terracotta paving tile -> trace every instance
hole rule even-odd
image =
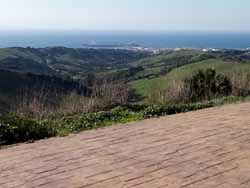
[[[30,144],[22,144],[0,150],[0,188],[107,188],[250,188],[250,102],[241,104],[229,105],[181,114],[152,119],[90,131],[83,132],[79,134],[63,138],[54,138],[43,140]]]

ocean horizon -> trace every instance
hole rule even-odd
[[[8,32],[2,31],[0,34],[0,48],[11,47],[29,47],[40,48],[47,47],[62,46],[72,48],[82,48],[84,44],[104,45],[123,44],[136,44],[140,45],[144,47],[159,48],[215,48],[238,49],[244,49],[250,47],[250,32],[241,33],[239,32],[110,32],[94,32],[47,32],[43,31],[23,32],[12,32],[14,31]]]

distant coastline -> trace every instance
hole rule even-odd
[[[37,32],[0,32],[0,47],[31,47],[38,48],[58,46],[63,46],[71,48],[115,48],[119,49],[130,48],[144,48],[163,49],[170,48],[168,49],[182,48],[217,49],[246,49],[250,47],[250,33],[224,33],[220,32],[216,33],[202,32],[155,32],[151,33],[147,32],[109,32]]]
[[[119,43],[121,44],[90,44],[86,43],[81,45],[83,46],[81,47],[86,48],[122,48],[120,49],[125,48],[132,48],[143,47],[140,45],[135,43],[123,44]]]

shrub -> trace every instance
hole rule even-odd
[[[185,83],[189,89],[189,97],[192,101],[205,100],[203,99],[208,100],[214,97],[229,96],[232,92],[232,85],[230,80],[225,76],[221,74],[217,74],[215,70],[210,68],[206,70],[200,70],[196,73],[189,79],[185,80]]]
[[[130,112],[127,108],[119,106],[111,110],[109,115],[110,115],[111,120],[116,122],[122,120],[120,119],[125,118],[129,116]]]
[[[144,118],[159,117],[159,116],[176,114],[179,113],[191,111],[198,110],[215,106],[215,103],[213,102],[208,102],[206,103],[201,103],[185,104],[171,105],[167,106],[161,105],[156,105],[150,106],[143,111]]]
[[[68,116],[63,117],[61,120],[56,119],[53,124],[58,127],[57,128],[58,132],[59,135],[63,135],[67,134],[71,132],[77,132],[90,129],[97,128],[113,124],[118,122],[121,123],[129,122],[129,121],[142,119],[144,117],[138,112],[134,112],[124,107],[117,107],[109,111],[104,111],[92,113],[84,113],[80,115]]]
[[[164,110],[162,106],[158,105],[152,105],[154,106],[150,106],[146,108],[143,112],[144,117],[146,118],[155,117],[163,115]]]
[[[22,118],[14,115],[8,115],[10,116],[0,117],[0,143],[9,144],[28,141],[29,140],[36,140],[46,138],[48,137],[55,136],[55,132],[52,128],[47,122],[38,122],[35,120],[30,119],[26,118]]]

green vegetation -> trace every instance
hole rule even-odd
[[[135,62],[129,64],[133,67],[140,67],[141,69],[133,74],[133,75],[129,77],[129,81],[130,81],[147,78],[148,79],[156,78],[167,73],[176,68],[184,65],[200,61],[211,58],[214,58],[218,56],[209,52],[203,52],[199,50],[187,50],[173,51],[169,50],[171,51],[166,51],[161,53],[160,55],[148,57]]]
[[[233,74],[238,73],[248,73],[250,69],[250,64],[246,63],[231,62],[219,59],[208,59],[210,60],[205,60],[200,62],[188,64],[174,69],[170,72],[165,75],[157,77],[158,78],[148,79],[142,79],[130,82],[131,89],[132,88],[136,90],[136,92],[137,92],[145,97],[149,96],[154,90],[161,91],[163,91],[167,89],[172,85],[185,80],[185,79],[190,78],[199,70],[204,70],[210,68],[214,68],[218,73],[231,77]]]
[[[204,52],[200,50],[165,50],[156,55],[149,52],[122,50],[110,50],[74,49],[58,47],[41,49],[25,48],[16,48],[0,49],[0,145],[10,144],[46,138],[54,136],[63,136],[85,130],[94,129],[106,126],[149,118],[201,109],[234,102],[249,100],[250,92],[250,60],[249,51],[239,50],[224,50],[216,52]]]
[[[133,62],[146,57],[151,54],[144,52],[136,52],[125,50],[108,50],[102,49],[98,50],[90,49],[76,49],[61,47],[54,47],[52,48],[6,48],[0,49],[0,69],[25,73],[29,73],[47,75],[56,75],[72,77],[76,79],[81,79],[85,77],[89,73],[93,72],[98,73],[102,73],[111,70],[123,68],[128,67],[128,63]]]
[[[8,111],[13,108],[16,99],[23,90],[36,90],[42,87],[50,93],[56,96],[68,93],[75,92],[85,96],[91,93],[91,86],[88,85],[88,80],[93,74],[91,82],[95,82],[96,79],[103,80],[110,80],[110,78],[116,80],[119,78],[123,78],[128,76],[126,73],[130,66],[129,63],[152,55],[151,53],[145,52],[137,52],[125,50],[108,50],[102,49],[98,50],[90,49],[75,49],[60,47],[54,47],[52,48],[0,48],[0,113]],[[122,69],[125,73],[121,74]],[[53,101],[54,97],[50,100]],[[116,78],[115,75],[119,76]]]
[[[12,144],[20,142],[23,142],[31,140],[36,140],[54,136],[56,135],[53,128],[47,123],[41,122],[35,121],[37,120],[27,118],[23,118],[13,115],[9,115],[7,116],[0,116],[0,145],[3,144]]]
[[[235,102],[249,100],[249,98],[237,97],[224,97],[201,103],[182,104],[176,105],[166,106],[162,105],[142,106],[117,107],[109,111],[105,111],[93,113],[86,113],[75,115],[61,116],[51,117],[47,119],[40,121],[33,118],[24,117],[20,117],[13,115],[4,116],[0,116],[0,145],[10,144],[47,138],[54,136],[65,136],[71,133],[76,133],[85,130],[94,129],[112,125],[122,123],[141,120],[146,118],[157,117],[165,115],[169,115],[184,112],[192,111]]]
[[[210,68],[205,70],[200,70],[194,74],[191,78],[186,79],[184,82],[184,87],[186,88],[185,93],[189,102],[189,100],[193,101],[210,100],[213,98],[219,98],[217,97],[227,96],[232,94],[232,84],[229,78],[221,74],[216,73],[216,69]]]

